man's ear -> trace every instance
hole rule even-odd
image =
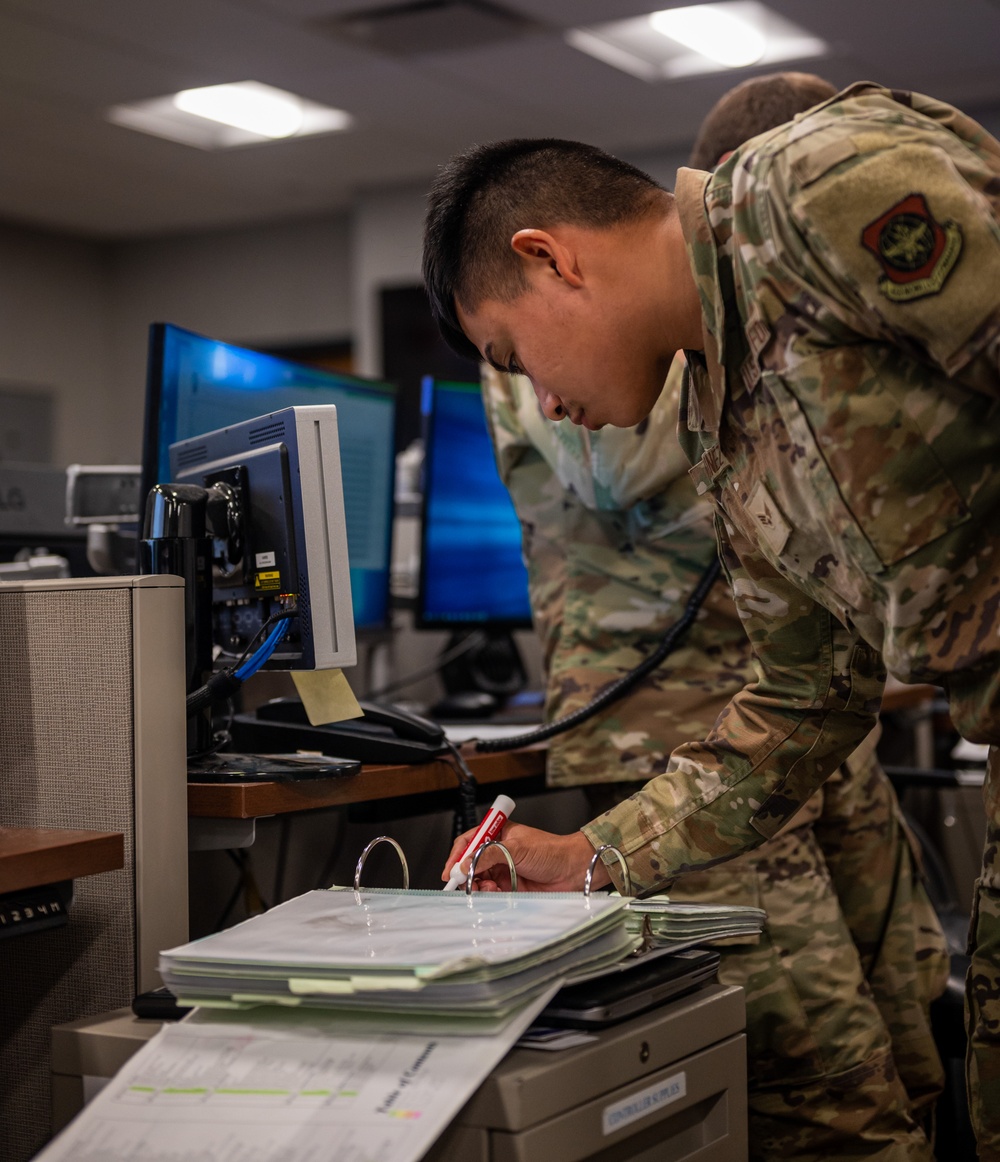
[[[530,228],[517,231],[511,238],[511,248],[526,262],[529,273],[533,268],[536,272],[542,267],[564,281],[571,287],[579,287],[583,281],[576,251],[567,242],[544,230]]]

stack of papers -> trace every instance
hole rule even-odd
[[[655,895],[644,900],[628,900],[628,927],[631,932],[644,937],[647,946],[674,952],[727,939],[758,935],[763,929],[766,919],[765,911],[756,907],[672,902],[666,895]]]
[[[438,1030],[454,1020],[464,1029],[487,1030],[554,982],[618,962],[641,944],[641,938],[626,927],[627,901],[616,897],[563,894],[458,893],[335,889],[307,893],[228,930],[162,953],[160,975],[182,1003],[230,1008],[280,1004],[362,1011],[371,1019],[394,1013],[429,1020]]]
[[[393,1033],[373,1029],[369,1021],[336,1013],[259,1009],[251,1014],[197,1011],[178,1024],[169,1023],[123,1067],[81,1114],[39,1156],[36,1162],[219,1162],[286,1162],[290,1159],[335,1159],[340,1162],[417,1162],[550,999],[554,986],[514,1016],[500,1035],[458,1037]]]

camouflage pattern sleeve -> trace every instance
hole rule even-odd
[[[723,563],[729,575],[738,610],[753,647],[756,679],[734,697],[703,743],[688,743],[675,750],[665,773],[648,783],[640,792],[582,828],[594,847],[612,842],[626,854],[634,882],[642,892],[657,888],[679,873],[711,866],[757,845],[774,834],[863,739],[876,723],[885,676],[880,656],[773,567],[735,528],[716,521]]]

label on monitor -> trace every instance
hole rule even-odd
[[[273,571],[258,571],[255,575],[254,586],[256,591],[260,592],[267,591],[279,591],[281,588],[281,578],[280,571],[275,570]]]

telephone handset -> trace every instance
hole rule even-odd
[[[394,706],[360,702],[364,717],[322,726],[311,726],[302,703],[298,698],[279,698],[260,705],[254,714],[239,714],[234,717],[232,728],[233,747],[255,752],[289,753],[298,750],[310,750],[333,756],[356,759],[367,764],[417,763],[429,761],[449,750],[444,732],[438,724]]]

